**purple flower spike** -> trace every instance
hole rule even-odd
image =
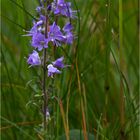
[[[48,40],[54,43],[56,46],[60,46],[61,45],[60,42],[64,42],[65,41],[65,37],[60,30],[60,27],[56,25],[55,21],[53,24],[53,25],[50,26],[50,31],[48,33]]]
[[[60,74],[62,72],[60,71],[51,64],[50,64],[47,66],[48,70],[48,75],[49,77],[53,77],[54,74]]]
[[[30,54],[28,59],[27,62],[27,63],[31,65],[31,66],[40,65],[41,63],[40,57],[39,56],[37,51],[36,53],[35,49],[32,54]]]
[[[46,36],[41,33],[35,33],[34,35],[33,33],[32,42],[33,43],[31,43],[33,47],[38,48],[39,52],[40,51],[44,48],[48,48],[48,40],[44,37]]]
[[[61,57],[59,58],[55,61],[51,63],[56,67],[60,68],[64,68],[64,64],[63,63],[64,57]]]

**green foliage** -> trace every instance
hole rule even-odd
[[[70,140],[84,140],[84,137],[83,132],[77,129],[73,129],[75,130],[70,130]],[[88,140],[94,140],[94,135],[93,135],[89,133],[87,134],[88,136]],[[57,139],[62,140],[66,140],[66,138],[65,134],[61,136]]]
[[[138,30],[139,26],[138,19],[138,0],[127,0],[123,1],[122,21],[123,27],[123,45],[121,49],[121,59],[120,59],[119,36],[119,5],[118,1],[112,0],[72,0],[74,7],[79,9],[80,19],[73,23],[76,27],[75,33],[79,35],[73,46],[63,46],[63,49],[58,48],[59,52],[64,51],[67,63],[72,64],[74,63],[74,69],[64,70],[62,75],[58,75],[56,79],[47,81],[47,85],[52,99],[49,107],[51,115],[49,122],[49,128],[48,133],[50,140],[58,138],[58,136],[63,137],[64,129],[62,117],[59,105],[55,100],[54,96],[57,96],[62,99],[64,109],[65,113],[68,105],[68,116],[64,116],[69,120],[70,136],[77,138],[79,134],[83,129],[83,120],[82,111],[84,110],[86,126],[87,132],[96,140],[120,140],[122,134],[128,140],[138,140],[139,116],[139,67],[138,69],[139,61]],[[29,30],[32,25],[32,21],[35,17],[35,9],[38,4],[38,0],[1,0],[1,14],[1,84],[1,136],[2,140],[20,140],[41,139],[39,127],[41,124],[42,117],[40,111],[41,98],[40,77],[41,72],[33,68],[29,68],[26,62],[28,55],[32,49],[28,38],[21,36],[27,33],[23,30]],[[122,113],[120,110],[120,75],[123,80],[123,91],[125,107],[124,114],[125,122],[122,126],[120,115]],[[122,65],[120,68],[120,60]],[[77,62],[77,68],[75,62]]]

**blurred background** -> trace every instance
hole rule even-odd
[[[63,115],[61,111],[62,107],[55,101],[50,101],[50,107],[51,120],[49,126],[49,134],[48,139],[52,140],[57,138],[64,139],[65,130],[64,127],[63,116],[68,121],[70,134],[71,139],[76,140],[84,139],[99,140],[138,140],[139,128],[139,58],[139,25],[138,0],[124,0],[122,6],[122,10],[120,9],[121,5],[119,1],[113,0],[68,0],[71,1],[74,9],[79,9],[78,19],[71,21],[75,27],[75,32],[77,38],[72,46],[63,46],[63,50],[59,49],[61,54],[63,53],[66,59],[66,63],[70,64],[74,67],[63,71],[62,75],[57,76],[55,80],[48,80],[47,85],[54,96],[57,96],[62,102],[64,113]],[[41,91],[39,86],[39,80],[38,75],[41,75],[41,72],[35,68],[29,68],[29,67],[26,61],[29,54],[33,49],[30,44],[30,38],[21,36],[27,33],[23,30],[31,30],[33,18],[37,15],[35,10],[38,5],[38,0],[2,0],[1,3],[1,83],[1,136],[2,140],[41,140],[39,134],[42,117],[39,112],[38,106],[40,100],[37,96]]]

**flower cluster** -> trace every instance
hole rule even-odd
[[[63,45],[61,44],[66,44],[71,45],[73,42],[74,38],[73,31],[73,27],[71,23],[71,22],[66,23],[63,28],[60,28],[60,27],[55,20],[53,21],[52,22],[53,17],[57,17],[57,18],[61,16],[67,18],[71,19],[76,17],[75,15],[76,11],[73,11],[71,8],[71,4],[70,2],[66,2],[63,0],[55,0],[51,3],[48,4],[50,5],[44,6],[46,5],[42,2],[41,6],[38,6],[36,9],[38,16],[37,21],[35,21],[33,22],[33,26],[27,35],[27,36],[31,36],[31,45],[34,49],[32,53],[33,54],[30,54],[28,59],[27,62],[30,66],[35,66],[42,65],[42,61],[39,55],[40,52],[44,49],[51,47],[60,47]],[[47,67],[48,71],[48,76],[53,78],[54,74],[59,74],[61,73],[61,69],[65,68],[65,66],[63,62],[64,58],[63,56],[51,62]],[[47,30],[46,28],[46,24],[47,24],[50,23],[52,24],[47,25]],[[50,20],[51,17],[51,22],[48,22],[46,21]],[[47,36],[46,34],[47,31]]]

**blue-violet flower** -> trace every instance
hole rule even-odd
[[[74,28],[73,27],[70,23],[67,23],[63,28],[64,33],[65,31],[65,36],[66,38],[65,43],[69,44],[69,45],[73,43],[74,37],[72,32],[70,31]]]
[[[40,51],[44,48],[48,48],[48,41],[45,37],[45,35],[39,32],[38,33],[34,33],[32,39],[32,43],[31,43],[33,47],[38,48],[39,52]]]
[[[37,52],[34,50],[32,54],[30,54],[28,59],[27,62],[29,64],[32,66],[39,65],[41,64],[41,62],[38,52]]]
[[[55,15],[61,15],[72,18],[76,18],[75,14],[76,12],[77,11],[72,11],[71,6],[71,2],[66,2],[63,0],[54,0],[53,4],[53,8],[52,9]]]
[[[64,68],[64,62],[63,64],[64,57],[63,56],[59,58],[55,61],[51,63],[56,67],[60,68]]]
[[[64,42],[65,41],[65,37],[60,30],[60,27],[57,25],[56,25],[55,21],[50,27],[50,31],[48,33],[48,40],[54,43],[54,45],[59,46],[61,45],[60,42]]]
[[[62,72],[60,71],[55,67],[51,64],[50,64],[47,66],[48,70],[48,75],[49,77],[53,77],[54,74],[60,74]]]

